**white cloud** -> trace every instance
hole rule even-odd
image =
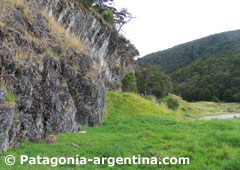
[[[124,26],[123,29],[126,34],[126,37],[131,40],[140,51],[141,57],[149,53],[169,48],[179,44],[213,34],[231,30],[240,29],[240,22],[239,20],[240,12],[239,8],[240,4],[240,0],[146,0],[115,0],[116,8],[126,7],[136,18],[130,23]]]

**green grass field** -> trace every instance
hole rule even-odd
[[[94,165],[90,163],[84,166],[72,165],[59,166],[53,169],[83,169],[89,170],[114,169],[125,170],[144,169],[149,170],[153,169],[190,170],[240,170],[240,120],[214,120],[206,121],[196,119],[204,115],[209,115],[217,113],[227,113],[234,112],[239,108],[239,104],[220,104],[204,102],[194,103],[187,103],[178,98],[180,105],[179,109],[175,112],[168,109],[162,100],[160,107],[152,102],[134,94],[113,92],[107,92],[107,104],[105,118],[102,126],[96,127],[82,127],[88,134],[81,134],[77,133],[69,134],[64,134],[58,137],[56,144],[48,145],[43,141],[37,144],[24,141],[22,145],[16,149],[10,149],[8,152],[1,154],[0,169],[34,170],[35,169],[52,169],[50,166],[20,165],[18,159],[20,155],[36,156],[38,155],[51,157],[70,156],[80,155],[88,158],[99,157],[131,157],[139,154],[144,157],[190,157],[190,165],[117,165],[113,168],[106,165]],[[4,164],[4,156],[13,155],[17,157],[16,165],[9,167]],[[186,118],[184,114],[190,114],[192,118]],[[73,147],[72,143],[77,144],[79,147]]]
[[[175,117],[179,119],[186,119],[186,114],[189,114],[191,118],[196,119],[196,118],[200,118],[205,116],[214,115],[218,115],[236,113],[240,113],[240,103],[223,103],[207,102],[203,101],[199,102],[194,102],[190,103],[183,100],[179,97],[171,94],[167,97],[162,99],[163,101],[167,99],[166,98],[170,97],[174,98],[178,100],[180,105],[178,110],[176,111],[175,112]],[[165,106],[164,102],[162,106]]]

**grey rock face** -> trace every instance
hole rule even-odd
[[[0,103],[4,103],[6,100],[6,94],[5,89],[4,91],[1,87],[0,89]]]
[[[33,142],[38,142],[50,134],[71,133],[79,130],[78,124],[93,126],[100,125],[102,121],[105,103],[105,90],[121,90],[121,77],[125,72],[134,70],[135,65],[128,61],[132,56],[128,56],[128,51],[121,51],[122,44],[118,42],[118,35],[106,25],[97,17],[91,11],[85,12],[71,0],[26,0],[29,10],[27,17],[21,9],[8,8],[9,10],[2,14],[1,23],[6,23],[4,26],[0,24],[0,81],[5,87],[0,89],[0,148],[2,152],[12,147],[17,147],[22,139],[27,139]],[[50,17],[54,17],[66,30],[82,41],[88,52],[88,53],[66,46],[69,44],[64,37],[54,34],[51,30],[48,18],[47,19],[41,11],[46,9]],[[121,69],[116,69],[114,65],[119,65]],[[7,99],[12,96],[11,100]]]
[[[80,55],[76,53],[72,53],[70,50],[64,58],[62,65],[62,69],[63,75],[67,82],[68,82],[70,94],[71,94],[74,100],[75,105],[77,109],[76,119],[80,124],[93,126],[101,124],[102,116],[105,103],[105,88],[103,82],[100,78],[100,74],[98,72],[94,72],[93,67],[94,64],[92,59],[89,57],[84,55]],[[78,65],[78,70],[72,70],[73,64]],[[88,74],[91,73],[91,75]]]
[[[0,137],[1,147],[1,151],[5,152],[9,147],[9,140],[11,140],[11,136],[10,138],[9,133],[12,127],[13,118],[14,114],[14,110],[12,108],[8,107],[1,107],[0,110],[0,124],[1,122],[0,129]]]
[[[121,91],[121,75],[123,75],[127,72],[134,71],[136,66],[133,61],[128,62],[136,55],[136,49],[132,48],[128,48],[127,50],[122,50],[127,47],[123,47],[119,36],[117,32],[105,25],[101,19],[97,17],[91,10],[86,12],[80,8],[80,6],[76,4],[75,0],[26,0],[33,4],[39,4],[41,10],[47,10],[49,16],[56,18],[57,21],[72,34],[82,40],[83,45],[86,47],[90,54],[90,56],[98,65],[99,72],[104,74],[105,87],[109,90],[116,90]],[[120,70],[116,70],[115,67],[116,64],[122,66]]]

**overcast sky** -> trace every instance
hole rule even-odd
[[[136,18],[132,22],[124,26],[123,29],[127,38],[131,40],[134,45],[138,48],[141,56],[154,52],[172,47],[176,45],[180,44],[203,37],[213,34],[231,30],[240,29],[240,0],[115,0],[115,4],[117,8],[126,7]]]

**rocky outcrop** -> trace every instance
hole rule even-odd
[[[106,24],[104,22],[101,18],[96,16],[94,12],[90,10],[84,10],[73,0],[28,0],[31,6],[40,9],[34,5],[38,4],[41,10],[46,10],[49,17],[54,17],[66,30],[71,32],[75,36],[80,38],[83,46],[85,46],[89,53],[89,55],[97,64],[98,62],[99,71],[104,73],[105,83],[107,88],[110,89],[121,90],[120,84],[121,82],[121,78],[118,73],[124,73],[127,71],[134,71],[136,65],[133,64],[133,61],[129,62],[132,58],[138,54],[138,51],[134,48],[127,48],[126,44],[118,34],[115,30]],[[116,65],[122,66],[120,72],[116,72],[115,64]]]
[[[17,1],[19,2],[2,0],[4,5],[0,7],[0,104],[0,150],[5,151],[9,148],[18,146],[22,139],[27,139],[34,142],[39,142],[43,138],[51,134],[57,135],[61,133],[69,133],[79,130],[78,124],[93,126],[100,125],[102,121],[105,102],[105,90],[121,90],[121,77],[128,71],[133,71],[135,67],[132,58],[137,52],[134,48],[125,45],[124,39],[118,36],[116,32],[108,26],[98,17],[91,11],[85,11],[71,0],[41,0]],[[60,27],[61,33],[57,32],[57,27]],[[67,36],[75,40],[74,44],[71,39]],[[52,19],[56,19],[56,23]]]

